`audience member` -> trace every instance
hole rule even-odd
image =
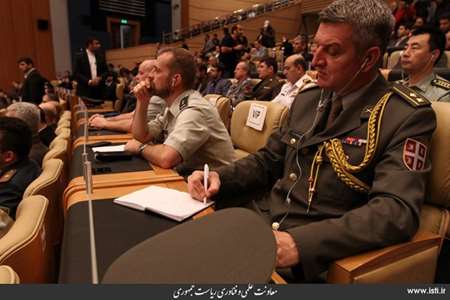
[[[75,59],[73,75],[78,84],[77,87],[77,95],[96,99],[100,99],[101,95],[101,86],[102,76],[104,76],[108,70],[105,59],[100,53],[101,44],[97,38],[89,38],[86,42],[84,50],[77,54]]]
[[[39,165],[34,161],[28,158],[32,143],[32,134],[30,129],[25,122],[17,118],[5,117],[0,117],[0,209],[8,213],[10,217],[15,218],[16,210],[18,205],[22,199],[23,194],[25,190],[32,181],[38,177],[41,171]]]
[[[223,76],[224,78],[228,78],[232,77],[235,67],[244,50],[246,46],[241,43],[240,37],[242,33],[242,27],[239,25],[234,25],[231,30],[231,34],[230,35],[225,27],[224,30],[224,36],[221,43],[219,61],[223,64],[225,68]]]
[[[267,56],[268,56],[268,52],[267,48],[262,45],[259,41],[260,40],[255,40],[253,43],[253,47],[251,50],[251,55],[252,59],[261,59]]]
[[[290,56],[294,53],[294,49],[292,43],[290,43],[286,36],[283,36],[282,41],[281,50],[283,50],[283,55],[285,58]]]
[[[439,20],[439,28],[444,34],[450,31],[450,14],[444,14],[446,15],[442,15]]]
[[[39,132],[40,114],[39,108],[35,104],[24,102],[17,102],[10,105],[7,109],[6,116],[10,117],[14,117],[18,118],[22,120],[30,127],[32,134],[32,144],[30,152],[29,157],[36,162],[41,166],[44,155],[48,152],[48,147],[43,144],[39,136]]]
[[[207,72],[208,68],[207,65],[203,64],[197,64],[196,73],[196,78],[195,76],[196,81],[195,86],[195,90],[197,90],[200,94],[204,94],[204,92],[208,83],[208,77]]]
[[[40,119],[38,133],[39,133],[39,137],[41,141],[45,146],[49,147],[50,143],[53,141],[56,136],[55,132],[56,126],[56,124],[54,124],[50,125],[47,121],[46,117],[46,113],[43,108],[40,105],[38,108],[40,112]],[[51,112],[47,112],[47,114],[53,113]]]
[[[231,101],[232,108],[234,108],[241,102],[245,99],[247,99],[251,97],[252,90],[253,86],[252,81],[249,77],[249,66],[247,62],[242,61],[237,64],[235,71],[235,77],[234,75],[235,81],[231,85],[226,95]]]
[[[302,92],[293,105],[286,123],[270,137],[264,148],[232,164],[210,172],[206,189],[203,185],[204,172],[195,172],[188,178],[188,189],[194,199],[214,199],[217,208],[241,205],[255,210],[273,228],[276,242],[276,268],[290,268],[295,281],[323,281],[327,271],[333,261],[369,250],[407,241],[413,237],[419,227],[420,208],[426,195],[426,185],[431,167],[429,156],[430,141],[436,125],[435,116],[429,101],[417,106],[407,87],[394,88],[378,75],[378,68],[394,25],[392,14],[384,0],[336,0],[320,13],[319,27],[314,39],[317,44],[313,64],[318,71],[318,88]],[[367,135],[369,115],[368,107],[373,108],[370,120],[374,119],[378,107],[390,96],[379,121],[375,139]],[[422,148],[416,156],[422,163],[405,159],[408,150]],[[369,154],[363,142],[360,146],[350,140],[364,141],[377,148]],[[368,159],[369,164],[359,163]],[[359,185],[361,189],[356,190],[354,185]],[[398,89],[405,89],[405,94]]]
[[[396,33],[396,39],[390,42],[389,47],[402,48],[405,46],[408,39],[410,33],[410,29],[411,29],[409,25],[405,23],[403,23],[399,25],[397,30]]]
[[[102,92],[101,99],[106,100],[114,101],[117,100],[116,90],[117,88],[116,77],[114,73],[110,72],[108,72],[105,76],[104,84],[103,84],[102,88]]]
[[[201,169],[206,162],[213,168],[230,163],[234,157],[234,152],[228,132],[220,118],[216,108],[202,97],[199,93],[193,90],[195,79],[195,66],[193,56],[186,50],[179,48],[168,48],[161,51],[156,61],[154,70],[146,81],[139,84],[135,89],[135,93],[138,100],[132,126],[133,137],[137,140],[129,141],[125,147],[127,151],[141,155],[151,163],[164,168],[170,168],[175,167],[182,174],[187,174],[196,169]],[[158,96],[166,101],[168,109],[148,123],[147,116],[147,108],[152,94]],[[153,141],[157,144],[147,144]]]
[[[34,66],[32,59],[28,57],[23,57],[18,60],[18,64],[19,68],[24,74],[24,80],[21,85],[20,96],[21,94],[22,101],[38,104],[40,103],[42,98],[45,93],[45,84],[48,80],[44,78]]]
[[[89,118],[89,126],[94,128],[103,129],[121,132],[131,132],[132,121],[135,111],[133,110],[132,112],[121,114],[120,115],[106,118],[100,114],[95,114]],[[147,108],[147,119],[152,120],[160,113],[162,113],[166,106],[165,101],[161,98],[157,96],[153,96],[150,100],[149,104]],[[152,71],[155,65],[155,60],[145,60],[139,65],[139,69],[138,74],[135,79],[138,83],[144,81],[149,75]]]
[[[433,70],[434,66],[441,57],[445,48],[446,39],[443,33],[437,29],[431,28],[424,28],[413,31],[401,56],[401,65],[403,69],[409,77],[402,83],[414,90],[424,95],[429,101],[441,101],[450,102],[450,82],[435,74]]]
[[[209,67],[207,72],[209,80],[205,89],[203,92],[203,95],[212,94],[226,95],[231,83],[228,79],[223,78],[224,68],[223,64],[219,63],[217,66],[213,66]]]
[[[291,107],[292,103],[296,97],[300,92],[309,88],[316,87],[315,80],[305,73],[307,69],[307,65],[303,57],[299,54],[295,54],[287,58],[285,62],[283,72],[286,77],[287,82],[283,85],[280,92],[272,101],[273,102],[281,104],[289,108]]]
[[[278,70],[277,63],[275,59],[271,57],[266,57],[261,60],[258,66],[258,74],[261,81],[254,86],[250,99],[253,99],[269,101],[273,99],[279,93],[281,88],[281,84],[277,78],[277,74]]]
[[[260,30],[260,34],[258,38],[263,46],[267,48],[271,48],[275,47],[275,42],[276,40],[275,35],[275,31],[271,24],[269,20],[265,20],[263,26]]]

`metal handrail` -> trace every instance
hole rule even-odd
[[[163,32],[162,37],[162,42],[165,44],[181,41],[196,36],[216,30],[224,28],[226,26],[236,24],[245,20],[254,18],[257,16],[283,8],[286,8],[302,2],[302,0],[276,0],[263,4],[256,4],[247,10],[241,9],[237,10],[230,14],[218,17],[213,20],[201,22],[202,23],[197,24],[170,32]]]

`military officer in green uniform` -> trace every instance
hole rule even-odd
[[[433,68],[444,52],[446,40],[445,36],[440,30],[433,28],[426,27],[413,31],[402,54],[400,62],[403,69],[407,74],[407,79],[398,81],[423,95],[431,101],[450,102],[450,82],[434,73]]]
[[[147,81],[139,84],[135,89],[135,94],[137,98],[137,104],[132,125],[132,132],[135,139],[127,143],[126,150],[141,155],[150,162],[164,168],[170,168],[174,167],[183,174],[189,173],[196,169],[202,169],[205,163],[213,167],[223,166],[233,161],[234,157],[234,152],[229,134],[220,118],[216,108],[201,96],[197,91],[193,90],[195,79],[195,65],[193,57],[188,51],[180,48],[170,48],[161,51],[156,61],[154,69]],[[151,94],[158,96],[166,100],[167,106],[164,112],[151,121],[147,121],[147,108]]]
[[[251,100],[255,99],[259,100],[270,101],[276,97],[279,93],[283,84],[278,80],[276,75],[278,70],[277,63],[275,59],[271,57],[264,57],[260,62],[258,66],[258,74],[261,81],[255,85],[252,92],[249,96],[247,100]]]
[[[272,135],[263,149],[228,166],[210,172],[208,190],[204,192],[202,171],[193,172],[188,181],[189,191],[194,198],[212,197],[218,207],[244,205],[255,210],[272,226],[277,245],[277,268],[291,268],[296,280],[316,281],[321,279],[332,261],[369,250],[406,241],[418,230],[421,205],[425,196],[426,179],[431,167],[429,156],[430,139],[436,125],[435,115],[428,101],[400,84],[391,85],[382,78],[377,69],[388,42],[394,23],[391,11],[383,0],[336,0],[320,13],[320,25],[313,41],[317,46],[312,63],[318,73],[318,87],[302,91],[293,103],[286,123]],[[256,192],[266,192],[264,197],[257,197]]]
[[[34,160],[30,160],[28,156],[32,143],[32,135],[31,130],[25,122],[17,118],[5,117],[0,117],[0,209],[7,213],[14,219],[16,211],[18,205],[22,199],[22,195],[27,187],[34,179],[38,177],[41,171],[39,166]]]

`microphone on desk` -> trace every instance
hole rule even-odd
[[[92,164],[89,159],[87,149],[89,132],[88,131],[88,112],[85,105],[81,100],[80,105],[82,109],[85,120],[84,127],[84,141],[82,158],[83,164],[83,173],[85,182],[87,198],[88,198],[88,208],[89,230],[90,244],[91,266],[92,284],[99,284],[98,277],[98,272],[96,250],[93,209],[92,202],[93,183],[92,176]]]

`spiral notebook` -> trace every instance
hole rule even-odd
[[[142,211],[147,210],[177,221],[182,221],[190,217],[212,205],[214,202],[210,201],[205,204],[201,201],[194,200],[188,193],[182,192],[172,189],[155,186],[151,186],[120,197],[115,199],[114,202],[121,205]]]

